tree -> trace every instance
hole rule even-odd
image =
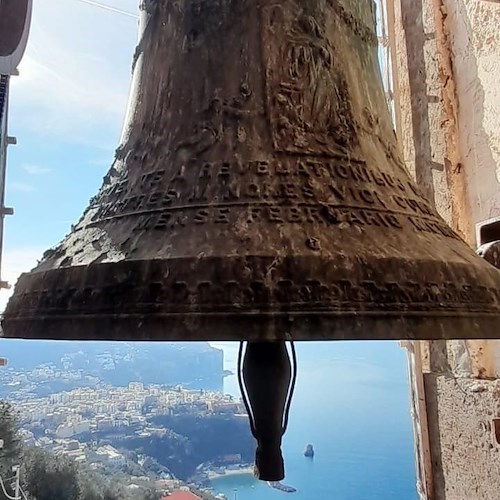
[[[13,491],[7,479],[13,476],[12,468],[20,463],[22,447],[18,434],[18,419],[10,404],[4,401],[0,401],[0,439],[4,442],[0,449],[0,475],[5,485],[8,494],[12,495]],[[2,491],[0,491],[0,500],[6,499]]]
[[[160,497],[159,493],[152,489],[147,489],[149,490],[144,491],[142,500],[158,500],[161,498]]]
[[[160,496],[154,489],[143,487],[132,489],[127,488],[123,476],[111,476],[96,472],[84,466],[80,466],[79,474],[80,494],[79,500],[159,500]]]
[[[23,468],[21,474],[23,481],[23,489],[29,493],[31,497],[37,500],[80,500],[80,487],[77,467],[73,460],[62,456],[57,456],[37,448],[26,449],[23,462]]]
[[[85,469],[80,471],[79,478],[80,490],[80,495],[79,500],[104,500],[105,492],[101,481],[99,481],[96,474]]]
[[[12,467],[22,463],[21,476],[23,490],[28,494],[31,500],[157,500],[159,496],[154,489],[147,489],[141,488],[136,491],[128,491],[124,483],[115,478],[109,479],[83,466],[79,466],[69,457],[55,455],[39,448],[28,448],[23,451],[18,433],[19,427],[17,416],[9,403],[0,401],[0,438],[3,442],[0,452],[0,475],[4,483],[9,497],[14,495],[9,479],[14,475]],[[0,500],[7,500],[6,496],[0,490]]]
[[[128,500],[128,496],[126,494],[122,485],[113,478],[111,480],[100,474],[85,467],[81,467],[79,473],[80,495],[79,500]]]

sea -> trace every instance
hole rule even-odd
[[[298,378],[290,415],[289,426],[283,442],[286,476],[283,483],[297,489],[296,493],[285,493],[274,489],[250,475],[238,475],[219,478],[212,481],[213,493],[223,493],[230,500],[417,500],[412,424],[410,414],[406,353],[396,342],[308,342],[296,344],[298,359]],[[236,372],[238,343],[212,343],[216,347],[223,348],[225,355],[225,369]],[[236,375],[225,377],[224,388],[227,393],[239,395]],[[315,451],[315,458],[306,458],[303,452],[308,444],[312,444]]]

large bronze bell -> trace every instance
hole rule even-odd
[[[142,35],[134,60],[133,90],[123,139],[101,189],[62,244],[46,252],[36,269],[20,277],[2,320],[5,337],[49,339],[220,340],[249,341],[251,368],[244,370],[245,377],[255,381],[255,366],[270,367],[270,359],[280,359],[282,386],[290,383],[290,367],[281,346],[263,355],[262,343],[287,340],[497,338],[500,324],[500,273],[479,257],[444,222],[408,175],[397,148],[379,72],[374,7],[372,0],[144,0],[141,24]],[[278,402],[274,411],[284,413],[286,391],[278,390],[267,397]],[[264,451],[274,471],[280,468],[277,453]],[[261,427],[273,426],[262,411]],[[255,402],[259,391],[252,387],[247,394]],[[270,472],[265,478],[276,481],[283,474]],[[275,427],[274,436],[264,438],[279,447]]]

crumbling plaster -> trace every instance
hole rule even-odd
[[[459,133],[463,167],[466,175],[473,223],[477,223],[486,219],[500,215],[500,28],[500,4],[481,0],[443,0],[443,9],[447,29],[449,34],[454,66],[454,74],[459,105]]]
[[[500,31],[498,27],[500,23],[500,4],[478,0],[442,0],[442,9],[444,25],[447,34],[453,65],[453,74],[458,105],[458,137],[463,173],[466,177],[466,181],[471,223],[475,224],[500,214]],[[481,377],[500,377],[500,341],[489,342],[470,342],[465,346],[448,345],[451,364],[458,376],[465,374],[470,364],[473,375]],[[461,355],[461,351],[466,351],[467,356]]]

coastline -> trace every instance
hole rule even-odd
[[[206,472],[209,480],[212,480],[230,476],[249,475],[254,476],[254,466],[246,466],[248,467],[243,467],[236,469],[226,469],[225,472],[218,472],[210,470]]]

